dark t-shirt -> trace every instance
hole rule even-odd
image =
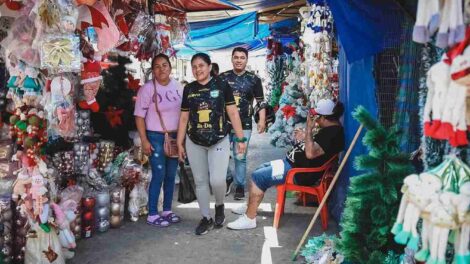
[[[308,168],[319,167],[344,149],[345,142],[344,141],[344,132],[343,127],[337,125],[321,128],[319,132],[314,136],[314,140],[322,149],[326,153],[313,159],[307,159],[305,151],[305,142],[301,142],[295,145],[287,154],[287,159],[293,168]],[[296,175],[296,183],[300,185],[314,185],[321,175],[322,177],[322,173],[316,173],[314,174],[302,174]]]
[[[240,116],[242,122],[242,126],[244,130],[252,130],[253,103],[255,98],[259,103],[264,100],[263,88],[262,87],[261,79],[253,73],[247,71],[241,75],[238,75],[232,70],[220,74],[220,76],[223,80],[227,81],[232,89],[236,104],[239,110]]]
[[[226,106],[235,104],[235,100],[232,92],[227,82],[223,81],[217,77],[213,77],[206,85],[202,85],[196,81],[186,85],[184,89],[181,107],[181,111],[185,111],[189,112],[189,120],[187,129],[187,133],[190,139],[196,144],[204,146],[211,146],[215,144],[226,136],[228,132],[229,126],[226,119]]]

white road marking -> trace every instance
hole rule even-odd
[[[277,235],[277,232],[275,228],[271,226],[264,226],[265,241],[262,248],[261,259],[261,264],[272,264],[271,248],[280,248]]]
[[[178,208],[187,209],[195,209],[199,208],[198,204],[195,200],[194,202],[186,204],[180,204],[176,207]],[[270,203],[261,203],[258,209],[258,210],[266,212],[273,212],[272,207]],[[244,204],[242,203],[224,203],[225,209],[235,209]],[[213,202],[210,203],[210,208],[215,208],[215,203]]]

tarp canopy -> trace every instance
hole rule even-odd
[[[401,9],[396,0],[384,0],[380,1],[372,0],[326,0],[331,9],[339,37],[343,45],[347,59],[349,63],[365,58],[375,54],[392,45],[401,41],[399,38],[390,38],[390,36],[397,36],[401,30],[400,24],[394,22],[397,20],[396,16],[397,12],[392,12],[392,10]],[[309,0],[309,2],[314,2],[314,0]]]
[[[243,9],[241,10],[235,10],[227,12],[223,11],[215,11],[200,13],[201,12],[188,13],[188,21],[191,22],[201,21],[216,20],[227,18],[244,14],[248,12],[257,12],[260,18],[258,19],[262,22],[267,22],[271,23],[277,21],[294,17],[298,15],[298,8],[306,4],[306,0],[296,0],[298,1],[287,0],[231,0],[232,3]]]
[[[170,13],[175,11],[184,12],[198,12],[203,11],[226,10],[238,10],[243,9],[227,0],[193,0],[189,1],[185,0],[157,0],[154,4],[154,11],[157,13]]]
[[[213,20],[204,22],[195,22],[189,24],[190,28],[189,39],[182,47],[176,47],[178,50],[178,56],[187,57],[199,52],[205,52],[231,48],[237,46],[242,46],[250,50],[255,50],[265,48],[267,37],[273,34],[288,34],[293,28],[297,28],[298,24],[297,19],[290,19],[271,24],[259,24],[256,11],[246,14],[234,17],[217,20]]]

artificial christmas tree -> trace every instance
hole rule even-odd
[[[282,148],[292,145],[294,138],[293,131],[298,126],[303,127],[307,116],[308,110],[306,99],[301,88],[300,70],[301,58],[297,45],[293,44],[289,46],[292,50],[292,53],[287,56],[289,74],[285,81],[285,87],[279,102],[279,107],[276,113],[276,119],[274,124],[268,130],[271,136],[271,142],[274,146]]]
[[[390,250],[399,253],[403,252],[403,248],[398,248],[390,234],[400,202],[400,188],[405,177],[413,172],[408,155],[400,152],[399,143],[399,131],[397,127],[386,129],[375,120],[371,116],[362,106],[355,111],[354,116],[368,130],[363,139],[363,143],[369,148],[369,154],[357,157],[355,163],[356,169],[367,171],[363,174],[352,178],[349,189],[342,220],[340,224],[342,228],[341,237],[338,243],[338,248],[348,261],[359,263],[384,263]]]

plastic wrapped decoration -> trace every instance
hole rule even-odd
[[[147,215],[148,213],[147,207],[148,201],[148,187],[151,175],[150,170],[143,170],[141,174],[140,181],[134,186],[132,190],[129,194],[129,204],[128,208],[130,215],[130,220],[134,222],[138,221],[139,216]]]
[[[61,75],[53,78],[50,83],[50,101],[47,106],[49,123],[48,134],[54,138],[58,136],[62,137],[65,139],[73,139],[76,134],[75,113],[76,111],[74,101],[73,103],[74,87],[71,82],[66,76]]]
[[[41,61],[41,68],[47,68],[51,73],[74,72],[80,72],[81,62],[80,60],[81,56],[79,48],[80,40],[78,36],[74,35],[45,35],[42,44],[42,48],[40,49]]]
[[[92,135],[91,126],[90,115],[90,111],[86,110],[80,110],[75,113],[75,123],[77,131],[77,137],[80,139],[84,137],[87,137]]]
[[[152,20],[151,16],[148,15],[144,12],[140,12],[137,16],[129,32],[130,49],[132,53],[135,53],[136,58],[140,60],[149,60],[158,47],[155,38],[157,34],[155,25]]]
[[[116,189],[111,190],[111,213],[110,224],[112,228],[117,228],[121,226],[124,218],[125,200],[125,188],[119,187],[114,188]]]
[[[115,145],[113,141],[102,140],[101,142],[100,140],[99,158],[98,171],[100,172],[104,172],[107,166],[113,161],[114,157],[114,149]]]
[[[82,198],[82,207],[81,205],[82,211],[82,216],[81,214],[82,222],[82,237],[84,238],[88,238],[92,237],[93,234],[95,230],[94,231],[95,221],[95,210],[96,200],[93,196],[88,195]]]
[[[10,238],[13,243],[13,247],[10,248],[14,261],[18,263],[23,263],[25,256],[26,237],[30,229],[30,225],[28,219],[26,211],[22,210],[20,206],[16,206],[19,204],[14,204],[15,211],[13,219],[14,233],[14,238],[13,236]],[[8,240],[3,240],[6,241]]]
[[[17,162],[13,162],[11,161],[13,154],[13,146],[10,140],[4,140],[0,142],[0,195],[11,193],[14,180],[15,180],[14,175],[14,171],[16,171],[18,166]]]
[[[70,185],[68,183],[69,179],[71,179],[74,173],[74,152],[72,151],[64,151],[62,152],[58,152],[54,154],[52,158],[52,162],[54,166],[57,170],[59,174],[62,181],[61,187],[62,186]]]
[[[123,152],[117,155],[109,169],[103,174],[103,178],[106,182],[109,185],[113,185],[118,184],[121,177],[121,167],[124,161],[126,161],[129,155],[129,152]]]
[[[83,188],[77,185],[73,185],[66,188],[62,191],[60,195],[61,197],[61,201],[67,201],[71,200],[75,202],[77,206],[75,210],[75,214],[76,216],[80,216],[82,215],[81,204],[83,193]],[[70,229],[74,235],[77,241],[80,237],[81,239],[82,231],[82,227],[81,222],[82,224],[82,219],[81,217],[77,217],[72,221],[70,223]]]
[[[170,27],[170,38],[172,45],[180,44],[184,43],[187,39],[188,38],[189,26],[187,20],[186,13],[181,13],[181,14],[169,16],[166,17],[166,22]]]
[[[110,227],[110,195],[108,190],[104,190],[102,191],[97,193],[96,196],[95,219],[96,217],[95,226],[96,230],[100,232],[106,232]]]
[[[99,155],[100,147],[99,149],[100,144],[98,143],[90,143],[89,146],[90,152],[91,168],[98,168],[99,162]]]
[[[343,263],[344,257],[336,250],[335,245],[336,236],[330,236],[323,234],[320,236],[314,237],[308,240],[308,241],[301,253],[301,254],[305,259],[306,263],[313,264],[336,264]]]
[[[13,226],[14,228],[13,214],[11,202],[11,198],[9,195],[0,197],[0,213],[1,211],[0,220],[0,226],[2,227],[0,230],[0,246],[2,254],[0,258],[1,263],[11,263],[13,259],[14,236],[14,232]]]
[[[74,146],[74,159],[75,173],[83,175],[87,175],[89,171],[90,167],[90,154],[89,145],[86,143],[75,143]]]
[[[161,53],[166,54],[166,55],[171,57],[171,56],[175,55],[175,51],[172,47],[171,43],[172,43],[170,38],[171,34],[171,27],[168,25],[162,24],[158,23],[160,24],[156,24],[156,28],[157,32],[156,38],[158,45],[158,47],[155,53]]]
[[[24,62],[30,66],[39,68],[41,65],[40,55],[38,50],[32,48],[32,43],[34,39],[36,27],[35,28],[34,21],[28,16],[19,16],[14,22],[9,31],[8,37],[1,42],[6,44],[3,46],[5,53],[5,57],[7,60],[7,64],[9,64],[9,59],[14,57],[15,59],[20,60]]]

